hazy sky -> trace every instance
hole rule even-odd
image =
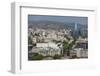
[[[87,25],[88,23],[88,17],[84,17],[70,16],[53,16],[47,15],[49,16],[45,15],[28,15],[28,20],[29,22],[34,21],[55,21],[59,22],[72,23],[78,23]]]

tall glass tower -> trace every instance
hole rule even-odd
[[[77,31],[77,23],[75,23],[75,25],[74,30]]]

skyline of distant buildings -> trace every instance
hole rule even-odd
[[[88,25],[88,17],[74,16],[61,16],[47,15],[28,15],[28,24],[34,21],[53,21],[58,22],[71,23],[77,23],[85,25]]]

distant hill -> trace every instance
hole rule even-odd
[[[37,28],[50,29],[55,29],[53,30],[60,29],[69,29],[74,30],[75,26],[75,23],[68,23],[62,22],[48,21],[32,21],[28,22],[28,27],[31,28]],[[88,26],[86,25],[81,24],[77,23],[77,31],[78,29],[83,30],[87,30]]]

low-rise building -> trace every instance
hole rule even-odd
[[[44,56],[48,56],[61,55],[62,51],[62,50],[61,46],[62,48],[61,44],[59,47],[57,44],[51,42],[49,43],[37,43],[35,48],[34,46],[31,51],[32,53],[36,53],[40,54]]]
[[[79,58],[87,58],[88,56],[88,42],[84,40],[80,40],[82,41],[77,41],[76,43],[76,47],[75,45],[71,51],[70,50],[70,54],[71,58],[73,56],[75,56]]]
[[[72,50],[71,49],[70,55],[71,57],[76,56],[78,58],[87,58],[88,56],[88,51],[82,48],[76,48]]]

